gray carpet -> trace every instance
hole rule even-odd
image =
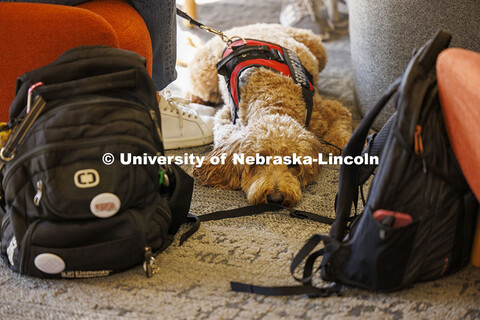
[[[416,284],[414,288],[390,294],[378,294],[355,289],[345,288],[341,297],[309,299],[304,296],[294,297],[267,297],[230,292],[229,281],[241,281],[263,285],[295,285],[289,273],[289,266],[293,256],[310,236],[316,233],[328,233],[328,227],[317,223],[293,219],[282,213],[269,213],[261,216],[203,223],[198,232],[182,246],[178,245],[179,238],[160,256],[163,272],[147,280],[141,267],[106,278],[78,280],[44,280],[21,276],[10,271],[2,265],[0,269],[0,319],[7,319],[357,319],[480,319],[480,271],[471,266],[452,276],[429,283]],[[223,0],[199,6],[199,17],[206,23],[225,29],[232,25],[261,21],[276,22],[280,1],[241,1]],[[337,97],[353,109],[352,80],[348,36],[327,44],[330,63],[322,74],[319,88],[322,94]],[[331,165],[324,168],[317,182],[307,187],[298,208],[332,216],[339,169]],[[245,196],[239,191],[216,190],[195,184],[192,213],[199,215],[217,210],[235,208],[246,204]],[[175,154],[191,153],[198,155],[208,152],[210,146],[174,151]],[[242,18],[232,19],[235,11]],[[318,279],[317,285],[327,285]]]

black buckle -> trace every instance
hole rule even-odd
[[[279,50],[275,49],[270,49],[270,53],[272,54],[274,60],[284,63],[286,63],[284,58],[282,54],[281,54]]]

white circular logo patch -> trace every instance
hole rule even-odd
[[[41,271],[45,273],[52,274],[57,274],[63,271],[64,271],[66,265],[62,258],[54,254],[50,253],[44,253],[37,255],[34,261],[35,266]]]
[[[100,218],[108,218],[116,214],[119,210],[121,206],[121,202],[118,196],[112,193],[101,193],[93,198],[90,204],[90,209],[92,214]]]
[[[75,185],[79,188],[92,188],[96,186],[100,183],[100,176],[97,170],[93,169],[84,169],[77,171],[74,175],[74,181]]]

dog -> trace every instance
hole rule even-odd
[[[307,115],[306,102],[301,85],[294,82],[292,78],[264,67],[252,67],[243,72],[239,79],[240,87],[238,109],[238,117],[232,122],[232,103],[225,80],[217,75],[216,64],[222,57],[226,45],[216,36],[199,49],[189,65],[191,85],[191,99],[196,102],[211,104],[223,102],[223,107],[216,113],[214,128],[214,146],[201,167],[194,170],[194,177],[200,180],[203,184],[217,188],[234,189],[243,189],[250,204],[273,203],[291,207],[295,205],[301,200],[302,188],[316,180],[320,171],[319,163],[304,164],[292,163],[247,164],[235,163],[235,155],[288,158],[295,154],[302,157],[318,158],[320,153],[338,155],[350,137],[352,129],[351,113],[338,101],[322,99],[315,89],[312,99],[312,109],[309,124],[305,126]],[[312,76],[312,82],[315,87],[318,83],[319,71],[323,69],[327,61],[326,52],[320,37],[308,30],[292,28],[274,24],[258,24],[230,29],[225,33],[230,36],[238,36],[267,41],[288,49],[297,55],[304,67]],[[210,161],[214,157],[221,157],[223,153],[226,158],[223,164]],[[324,144],[320,139],[331,144]]]

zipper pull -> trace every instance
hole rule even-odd
[[[422,133],[422,129],[421,125],[417,125],[415,131],[414,138],[414,142],[415,154],[418,155],[422,155],[424,151],[423,147],[423,143],[421,133]]]
[[[34,197],[33,202],[35,206],[39,207],[43,192],[43,184],[42,180],[38,180],[36,185],[37,191],[37,192]]]
[[[144,248],[145,252],[145,260],[143,266],[145,272],[147,277],[150,278],[154,274],[155,262],[155,256],[153,255],[151,247],[148,246]]]
[[[151,118],[154,123],[157,133],[157,134],[159,138],[161,143],[163,143],[163,138],[160,127],[158,121],[157,116],[155,110],[151,109],[149,110],[150,116]]]
[[[170,185],[170,180],[168,175],[167,172],[168,171],[166,165],[165,167],[161,165],[160,164],[158,172],[159,176],[159,183],[160,187],[169,187]],[[162,154],[158,153],[157,156],[159,156]]]
[[[423,173],[425,174],[427,173],[426,162],[424,156],[423,157],[424,151],[422,135],[422,127],[421,125],[417,125],[415,130],[414,139],[414,144],[415,154],[422,157]]]

